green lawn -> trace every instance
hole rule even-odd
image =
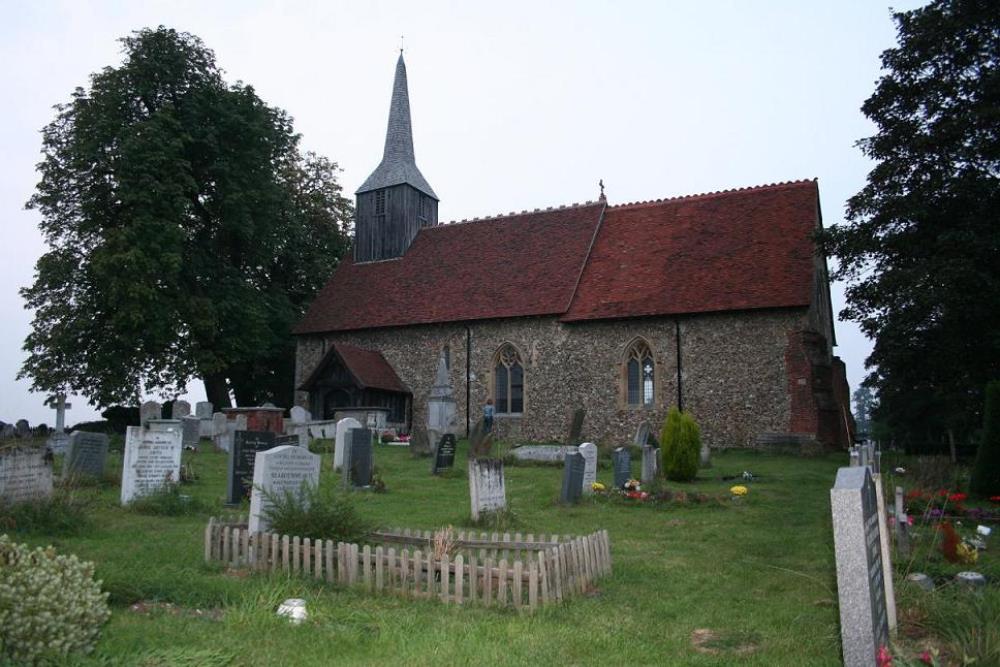
[[[829,497],[837,466],[846,463],[846,454],[806,460],[736,451],[720,454],[695,484],[669,487],[720,494],[733,484],[718,478],[748,469],[758,476],[743,504],[678,507],[633,506],[590,500],[570,509],[556,504],[562,473],[558,467],[507,467],[507,492],[524,533],[585,534],[603,528],[609,530],[615,574],[598,582],[598,591],[531,614],[493,609],[453,606],[386,595],[376,596],[282,576],[245,576],[203,564],[203,530],[209,515],[223,514],[226,456],[203,443],[202,452],[184,454],[200,478],[182,488],[209,506],[202,515],[187,517],[149,517],[120,509],[117,483],[92,490],[91,527],[75,537],[19,536],[18,541],[47,544],[95,562],[105,588],[111,592],[114,612],[93,655],[81,664],[166,665],[307,665],[388,663],[412,665],[494,664],[773,665],[839,665],[839,636]],[[459,530],[468,515],[468,490],[464,475],[466,443],[461,442],[455,474],[434,478],[427,459],[413,460],[405,448],[377,447],[376,461],[389,490],[384,494],[357,494],[361,511],[381,525],[429,529],[453,523]],[[276,605],[289,596],[306,598],[310,620],[298,628],[275,616]],[[692,631],[707,628],[722,634],[719,654],[697,652],[692,644]],[[175,606],[149,605],[140,613],[129,608],[139,600],[169,602]],[[321,484],[336,484],[326,453]],[[602,458],[598,481],[611,482],[611,469]],[[743,655],[736,650],[746,639],[756,644],[756,651]],[[120,456],[110,455],[109,468],[120,472]]]

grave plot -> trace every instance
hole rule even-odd
[[[531,610],[587,592],[597,579],[612,573],[609,536],[605,529],[585,536],[481,533],[451,533],[394,529],[372,533],[373,546],[249,531],[245,517],[230,522],[212,517],[205,529],[204,560],[262,572],[281,571],[344,585],[358,585],[370,592],[387,592],[422,598],[436,598],[447,604],[473,604]]]

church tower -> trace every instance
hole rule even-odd
[[[382,161],[356,192],[356,210],[354,252],[354,262],[378,261],[402,256],[421,227],[437,225],[438,219],[438,198],[416,166],[414,153],[405,63],[401,52],[397,62],[384,150]]]

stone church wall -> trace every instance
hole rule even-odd
[[[309,375],[332,340],[380,351],[413,392],[413,419],[417,424],[426,421],[426,399],[435,376],[437,360],[446,345],[462,434],[466,423],[466,336],[471,344],[469,400],[472,420],[479,419],[491,385],[494,357],[501,344],[510,343],[519,350],[525,367],[525,409],[521,417],[497,416],[498,436],[523,441],[553,441],[566,439],[571,412],[580,406],[587,409],[582,438],[610,446],[629,442],[641,421],[651,421],[657,433],[670,406],[678,404],[676,319],[664,317],[564,324],[554,317],[532,317],[456,324],[427,325],[299,337],[296,383]],[[785,361],[792,335],[810,326],[806,308],[680,317],[683,404],[700,423],[704,439],[713,447],[752,446],[761,433],[789,433],[792,419],[792,391],[806,382],[790,376],[798,371]],[[638,336],[648,343],[655,357],[654,402],[652,409],[625,406],[624,369],[626,346]],[[307,405],[307,395],[297,392],[297,403]]]

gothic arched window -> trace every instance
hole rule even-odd
[[[625,369],[626,401],[628,405],[633,406],[652,407],[654,400],[654,378],[655,364],[648,344],[642,340],[636,340],[629,345],[625,357]]]
[[[497,351],[494,362],[494,391],[495,413],[500,414],[521,414],[524,409],[524,367],[520,354],[513,345],[506,343]]]

